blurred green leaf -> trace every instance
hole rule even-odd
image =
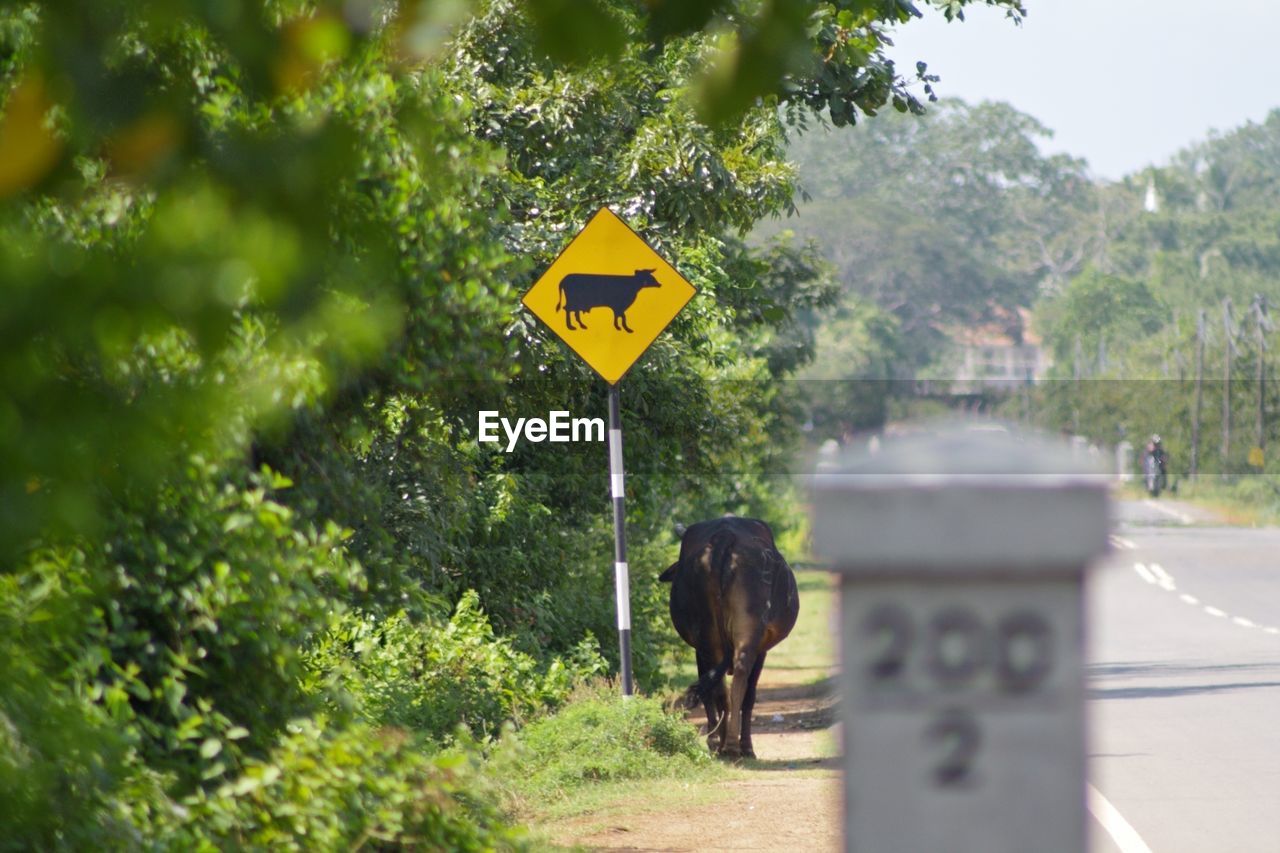
[[[615,57],[620,53],[629,38],[622,13],[617,4],[594,0],[528,0],[527,6],[536,30],[539,48],[555,61],[581,64],[597,59]]]

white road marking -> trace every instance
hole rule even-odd
[[[1133,569],[1146,582],[1169,592],[1177,592],[1176,580],[1158,563],[1133,563]],[[1229,619],[1235,625],[1246,628],[1257,628],[1270,635],[1280,635],[1280,628],[1272,626],[1263,626],[1245,617],[1234,616],[1216,607],[1204,603],[1203,608],[1205,613],[1213,617]],[[1203,603],[1196,597],[1187,593],[1179,593],[1179,599],[1188,605],[1199,606]]]
[[[1151,853],[1150,849],[1137,832],[1111,803],[1091,783],[1087,783],[1086,797],[1087,807],[1101,826],[1105,829],[1122,853]]]
[[[1110,543],[1117,548],[1123,550],[1135,550],[1137,546],[1132,541],[1112,533],[1109,537]]]
[[[1193,523],[1194,519],[1190,516],[1178,510],[1173,509],[1150,499],[1144,499],[1143,504],[1149,507],[1165,514],[1179,521],[1180,523],[1189,525]]]
[[[1153,563],[1149,565],[1150,572],[1155,576],[1157,584],[1167,591],[1175,591],[1176,585],[1171,575],[1158,564]]]

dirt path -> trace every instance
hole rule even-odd
[[[767,850],[810,851],[836,850],[840,845],[840,793],[836,760],[838,739],[831,679],[808,685],[787,684],[788,670],[778,670],[771,684],[766,664],[754,716],[754,744],[759,759],[740,763],[728,781],[717,783],[709,798],[700,792],[696,804],[655,812],[641,808],[612,814],[605,819],[585,817],[558,828],[556,842],[596,850],[643,851]]]

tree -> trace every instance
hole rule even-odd
[[[1042,303],[1037,312],[1038,324],[1054,354],[1059,372],[1071,370],[1077,349],[1091,356],[1105,347],[1121,348],[1127,343],[1142,339],[1162,328],[1168,320],[1168,310],[1144,282],[1089,270],[1074,279],[1060,295]]]
[[[1099,201],[1080,160],[1040,154],[1037,143],[1051,134],[1040,122],[1004,104],[946,101],[923,117],[889,116],[854,129],[802,134],[792,140],[790,152],[800,166],[801,184],[812,199],[800,205],[794,227],[802,235],[816,239],[831,260],[846,292],[869,300],[898,319],[904,344],[901,371],[908,374],[932,361],[945,348],[950,328],[985,321],[1005,310],[1030,304],[1041,289],[1054,289],[1100,251],[1099,229],[1094,221]]]

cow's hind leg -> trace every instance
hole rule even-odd
[[[724,684],[723,668],[718,668],[712,656],[698,650],[696,657],[699,676],[698,682],[691,688],[689,698],[703,705],[707,718],[707,744],[710,751],[716,753],[723,742],[724,730],[724,718],[727,707],[727,697]],[[694,703],[690,702],[688,706],[692,707]]]
[[[727,757],[739,757],[743,748],[742,737],[744,727],[742,714],[748,689],[752,683],[752,672],[757,670],[757,660],[761,656],[758,650],[761,637],[753,632],[753,636],[745,643],[738,644],[734,652],[733,661],[733,679],[730,693],[725,735],[721,747],[721,755]]]
[[[587,329],[583,320],[581,311],[574,311],[575,317],[578,324],[578,328],[583,330]]]
[[[711,748],[711,752],[718,752],[724,745],[727,728],[727,722],[729,702],[729,698],[724,675],[727,667],[721,666],[714,673],[715,677],[710,687],[709,693],[717,711],[719,739],[717,745]]]
[[[567,308],[565,310],[567,330],[577,330],[573,323],[572,314],[571,309]]]
[[[748,758],[756,758],[753,747],[751,734],[752,716],[756,698],[757,684],[760,677],[766,656],[766,652],[760,652],[749,676],[747,688],[742,706],[741,743],[741,754]]]

